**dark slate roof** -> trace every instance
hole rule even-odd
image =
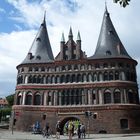
[[[102,24],[99,37],[98,40],[96,48],[95,53],[93,56],[89,57],[90,59],[103,58],[122,57],[120,58],[124,57],[127,58],[131,58],[128,54],[119,38],[110,18],[110,16],[107,10],[107,9],[106,7],[105,12],[103,18]]]
[[[54,57],[52,51],[49,39],[46,25],[45,16],[43,22],[44,23],[42,23],[38,32],[36,36],[28,53],[26,57],[22,63],[22,64],[33,63],[47,63],[52,62],[54,61]]]

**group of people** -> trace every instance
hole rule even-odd
[[[85,125],[80,123],[78,120],[78,122],[76,121],[68,121],[67,123],[66,121],[65,128],[65,133],[68,135],[70,140],[71,140],[73,135],[77,134],[79,139],[81,138],[85,138],[85,131],[86,133]]]
[[[72,140],[72,136],[76,134],[77,134],[79,139],[84,138],[85,138],[85,131],[86,133],[85,125],[80,123],[79,121],[78,124],[76,124],[72,121],[68,121],[68,123],[67,121],[64,127],[65,127],[65,133],[69,136],[69,140]],[[50,135],[50,129],[49,124],[47,121],[46,124],[42,130],[41,131],[41,127],[39,121],[37,121],[33,126],[33,132],[34,134],[38,133],[42,133],[43,135],[43,137],[49,137]],[[59,120],[56,124],[56,139],[60,139],[60,134],[62,131],[60,124],[60,122]]]
[[[38,121],[36,121],[34,125],[33,123],[32,130],[33,135],[34,134],[38,134],[41,133],[41,129],[40,122]]]

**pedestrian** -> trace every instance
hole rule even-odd
[[[60,139],[60,134],[61,130],[60,125],[60,121],[58,121],[56,125],[56,138],[59,139]]]
[[[65,125],[66,134],[68,134],[68,129],[69,121],[67,121]]]
[[[46,124],[44,128],[43,129],[43,137],[47,136],[45,137],[48,138],[50,134],[49,133],[49,123],[47,121]]]
[[[77,130],[78,138],[79,140],[81,137],[81,131],[80,130],[81,124],[79,122]]]
[[[49,134],[49,124],[50,123],[46,122],[46,133]]]
[[[85,133],[86,129],[85,131],[85,125],[83,124],[82,123],[80,127],[81,137],[84,138],[85,138]]]
[[[73,136],[72,132],[73,130],[73,126],[72,122],[69,122],[68,129],[69,140],[72,140],[72,134]]]

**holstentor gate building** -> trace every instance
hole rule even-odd
[[[15,93],[15,103],[12,110],[15,112],[15,117],[16,121],[15,126],[17,130],[26,131],[36,120],[40,121],[43,126],[47,120],[49,123],[51,128],[54,129],[57,121],[59,120],[62,128],[63,128],[65,123],[69,120],[78,120],[86,125],[88,120],[90,124],[89,128],[91,133],[98,133],[102,132],[113,133],[123,133],[140,132],[140,106],[139,102],[137,78],[136,69],[137,61],[132,58],[127,52],[117,34],[110,18],[110,16],[106,7],[104,14],[101,28],[95,52],[93,56],[87,57],[81,48],[81,40],[80,33],[78,32],[76,41],[73,40],[73,35],[71,27],[68,36],[68,41],[65,41],[64,34],[62,34],[62,38],[60,44],[60,51],[56,57],[54,58],[48,35],[45,19],[43,21],[38,32],[26,57],[21,64],[17,66],[18,73],[17,76],[17,83]],[[84,113],[88,111],[93,113],[88,119]]]

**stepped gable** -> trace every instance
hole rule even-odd
[[[107,8],[105,8],[105,10],[104,14],[101,28],[100,33],[97,44],[96,48],[95,53],[94,55],[90,57],[91,59],[106,58],[112,58],[116,57],[125,58],[131,58],[125,49],[114,27],[109,14]]]
[[[54,58],[51,47],[48,34],[46,24],[45,17],[44,15],[44,19],[36,36],[28,53],[26,57],[22,63],[22,64],[33,63],[46,63],[53,62],[54,60]]]
[[[55,56],[55,60],[60,60],[58,61],[63,60],[76,60],[86,58],[86,57],[85,53],[81,50],[81,38],[80,33],[78,30],[77,39],[75,42],[73,39],[73,35],[71,26],[69,32],[68,37],[68,41],[65,42],[64,32],[63,34],[62,32],[62,35],[60,45],[60,51],[56,57]]]

